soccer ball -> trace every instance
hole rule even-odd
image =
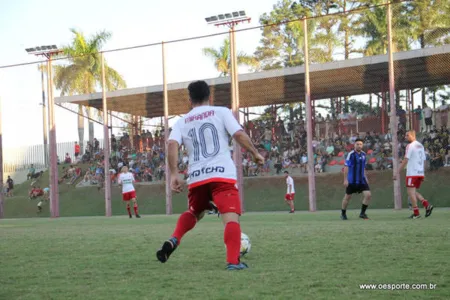
[[[249,238],[246,234],[241,232],[241,242],[240,253],[240,257],[242,257],[246,254],[250,252],[251,246],[251,242]]]

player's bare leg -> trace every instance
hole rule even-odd
[[[134,198],[130,200],[134,203],[133,204],[134,211],[136,218],[140,218],[140,215],[138,213],[138,207],[136,198]]]
[[[417,200],[421,202],[423,206],[426,210],[426,212],[425,217],[429,217],[431,214],[434,207],[425,199],[424,198],[421,194],[416,191],[416,196]]]
[[[351,198],[351,195],[345,194],[345,195],[342,202],[341,211],[341,219],[343,220],[347,220],[346,212],[348,205],[349,202]]]
[[[241,236],[241,230],[239,222],[239,214],[231,212],[221,214],[223,224],[225,225],[224,234],[224,242],[226,246],[227,256],[227,270],[240,270],[248,268],[247,264],[240,262],[239,256],[240,258]]]
[[[130,202],[128,201],[126,201],[126,208],[130,219],[131,217],[132,219],[131,209]]]
[[[286,200],[285,198],[285,202],[289,205],[290,209],[290,213],[293,213],[295,210],[294,205],[294,201],[292,200]]]
[[[369,219],[367,215],[366,214],[366,210],[369,204],[370,204],[371,196],[371,192],[369,191],[363,191],[363,198],[361,212],[359,217],[365,220],[367,220]]]
[[[415,219],[420,218],[419,208],[418,207],[417,203],[416,188],[414,187],[407,187],[407,193],[410,198],[413,209],[413,213],[410,217],[411,219]]]

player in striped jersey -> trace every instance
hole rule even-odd
[[[359,217],[365,220],[369,219],[366,213],[366,210],[370,202],[371,194],[366,174],[365,175],[366,155],[362,150],[363,146],[363,141],[360,139],[356,139],[354,146],[354,150],[349,153],[345,161],[344,176],[344,185],[346,188],[346,192],[342,202],[341,219],[343,220],[347,220],[346,209],[353,193],[363,193],[363,198],[361,211]]]

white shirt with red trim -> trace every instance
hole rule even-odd
[[[424,165],[426,157],[423,145],[419,141],[415,141],[411,143],[406,147],[405,159],[406,158],[408,159],[406,176],[424,176]]]
[[[132,173],[128,172],[126,173],[122,173],[120,174],[118,179],[118,183],[122,185],[122,193],[125,193],[134,191],[135,189],[133,185],[133,183],[135,180],[134,176]]]
[[[236,167],[231,157],[229,146],[229,135],[233,136],[238,131],[243,129],[234,117],[229,109],[225,107],[207,106],[199,106],[194,108],[182,118],[177,121],[173,127],[169,139],[178,142],[179,145],[184,144],[189,156],[188,177],[187,182],[191,187],[215,181],[224,182],[236,183]]]
[[[290,176],[288,176],[286,180],[287,188],[287,192],[285,193],[290,194],[295,194],[294,181],[292,177]],[[291,186],[291,188],[289,191],[289,186]]]

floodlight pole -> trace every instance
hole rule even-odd
[[[58,181],[57,152],[56,137],[56,126],[54,110],[53,82],[52,75],[52,69],[51,65],[52,61],[52,52],[47,55],[48,58],[47,62],[48,84],[48,96],[49,101],[48,105],[49,125],[50,135],[49,133],[50,155],[50,166],[49,170],[50,176],[50,213],[53,218],[59,217],[59,204]]]
[[[308,169],[308,180],[309,202],[309,211],[313,212],[316,211],[316,191],[315,178],[314,157],[312,141],[312,135],[314,131],[312,119],[313,119],[312,103],[310,91],[309,66],[309,56],[307,26],[307,20],[305,17],[303,20],[304,42],[304,55],[305,63],[304,61],[305,75],[305,94],[306,116],[307,143]]]
[[[165,186],[166,200],[166,214],[170,216],[173,212],[172,207],[172,203],[171,180],[171,176],[179,176],[179,174],[170,174],[169,161],[168,155],[169,153],[168,147],[169,133],[168,127],[169,129],[168,116],[169,113],[168,108],[168,95],[166,75],[165,50],[165,44],[166,43],[162,42],[162,60],[163,82],[163,89],[164,111],[164,126],[165,164],[165,178],[166,182]]]
[[[4,218],[4,195],[3,191],[4,187],[4,183],[3,164],[3,155],[2,136],[2,119],[3,121],[2,114],[2,108],[1,97],[0,100],[0,219]]]
[[[231,70],[230,68],[231,100],[231,104],[233,115],[240,124],[239,111],[239,90],[238,67],[236,51],[235,30],[236,25],[243,22],[250,22],[251,18],[245,16],[245,11],[241,11],[230,14],[220,15],[217,17],[206,18],[207,22],[216,26],[220,26],[224,25],[229,27],[230,50]],[[236,143],[233,144],[233,159],[236,166],[237,174],[237,185],[241,202],[241,209],[243,213],[245,211],[244,206],[243,180],[242,157],[241,147]]]
[[[105,190],[105,214],[108,218],[112,216],[111,193],[111,188],[110,165],[110,148],[109,137],[108,118],[108,114],[106,92],[106,82],[105,71],[104,54],[102,51],[101,56],[101,61],[102,83],[102,93],[103,115],[104,142],[103,146],[104,152],[104,158]]]
[[[230,34],[230,46],[231,68],[231,85],[232,111],[237,121],[240,123],[239,112],[239,89],[237,56],[236,53],[235,26],[235,22],[231,22],[230,27],[229,36]],[[241,202],[241,206],[242,214],[245,210],[244,201],[243,172],[242,163],[242,155],[241,148],[239,144],[235,142],[233,145],[233,156],[237,171],[237,182],[239,194]]]
[[[399,170],[398,140],[397,133],[397,123],[396,108],[395,89],[394,67],[393,56],[392,31],[392,12],[391,3],[389,2],[387,7],[388,39],[388,56],[389,78],[389,89],[390,111],[390,127],[392,138],[393,170],[393,174],[396,178],[394,181],[394,206],[396,210],[400,210],[402,207],[401,189],[400,185]]]
[[[47,119],[46,108],[45,93],[44,72],[44,65],[41,65],[40,68],[41,74],[42,94],[42,105],[43,125],[43,132],[44,152],[44,167],[48,167],[49,158],[48,153],[48,134]]]

